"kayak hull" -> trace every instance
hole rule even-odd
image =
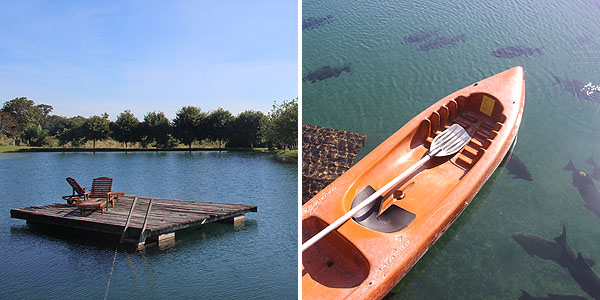
[[[522,67],[515,67],[466,87],[443,98],[416,116],[354,166],[302,206],[302,237],[304,242],[350,210],[353,202],[363,193],[379,189],[403,171],[409,168],[426,154],[434,137],[454,123],[461,124],[473,137],[466,147],[457,154],[442,158],[434,158],[385,194],[381,203],[381,222],[385,223],[385,215],[392,211],[401,211],[413,215],[403,224],[384,233],[386,224],[370,228],[360,224],[354,219],[349,220],[302,253],[302,299],[380,299],[389,292],[460,215],[505,157],[517,135],[524,106],[525,88]]]

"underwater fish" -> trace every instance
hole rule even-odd
[[[543,259],[555,261],[555,262],[559,263],[562,255],[563,249],[559,244],[554,241],[547,240],[541,237],[534,234],[526,233],[519,233],[521,232],[513,234],[512,236],[515,241],[520,244],[525,251],[531,256],[537,256]]]
[[[407,43],[423,42],[427,40],[431,37],[435,35],[437,36],[438,32],[437,30],[427,29],[423,29],[423,30],[409,34],[408,36],[404,38],[404,42]]]
[[[571,276],[586,293],[591,296],[595,299],[600,300],[600,278],[598,275],[591,267],[581,254],[582,253],[578,251],[576,260],[571,263],[568,267],[568,270]]]
[[[566,227],[567,226],[563,225],[563,232],[557,237],[553,239],[562,249],[561,255],[558,261],[555,262],[564,267],[568,267],[568,264],[576,259],[577,257],[570,247],[567,243],[566,236]],[[585,258],[587,263],[592,266],[596,264],[594,260],[588,258]]]
[[[350,64],[346,64],[340,67],[335,67],[325,66],[314,71],[308,73],[303,79],[304,80],[313,83],[332,77],[338,77],[342,72],[346,72],[351,73]]]
[[[571,43],[575,46],[582,47],[588,46],[594,43],[594,36],[598,35],[596,34],[592,34],[586,33],[582,35],[575,38],[575,40]]]
[[[560,77],[552,75],[555,80],[555,84],[560,84],[564,90],[571,94],[580,98],[600,103],[600,96],[588,87],[588,86],[577,80],[571,80],[561,79]]]
[[[552,240],[547,240],[534,234],[526,233],[517,233],[513,234],[513,239],[518,242],[530,256],[537,256],[543,259],[551,260],[566,268],[569,262],[575,260],[576,256],[575,254],[568,245],[566,241],[566,229],[564,225],[562,234]],[[595,265],[594,261],[588,258],[588,263],[591,265]]]
[[[563,169],[564,170],[572,171],[572,185],[578,188],[579,192],[585,203],[584,206],[595,214],[600,218],[600,193],[597,189],[591,177],[584,172],[577,169],[573,164],[570,159],[569,162]]]
[[[585,161],[585,162],[593,166],[594,168],[591,176],[592,178],[600,181],[600,166],[598,166],[595,162],[593,158],[593,156],[592,156]]]
[[[445,47],[454,47],[459,41],[463,41],[463,43],[466,39],[466,35],[465,34],[461,34],[453,37],[439,36],[436,38],[430,41],[424,43],[419,46],[419,50],[422,51],[428,51]]]
[[[311,17],[307,18],[302,21],[302,29],[305,30],[310,30],[329,23],[333,20],[333,16],[332,15],[328,15],[324,17]]]
[[[571,276],[586,293],[596,299],[600,300],[600,278],[596,272],[590,268],[596,263],[593,260],[584,258],[579,251],[576,256],[573,251],[568,245],[566,239],[566,228],[563,224],[563,230],[562,234],[550,241],[533,234],[523,233],[517,233],[512,236],[525,250],[528,254],[538,256],[544,259],[552,260],[568,270]],[[526,295],[522,295],[523,299],[530,299]],[[543,298],[532,298],[535,299],[545,299]]]
[[[535,297],[523,290],[521,290],[522,294],[519,299],[520,300],[587,300],[587,298],[579,296],[573,295],[564,295],[550,294],[549,293],[547,297]]]
[[[560,77],[553,75],[553,79],[554,78],[556,83],[562,85],[565,91],[566,91],[574,95],[580,96],[579,95],[579,93],[581,93],[584,86],[585,85],[581,82],[577,80],[571,80],[561,79]]]
[[[539,55],[543,55],[542,48],[529,48],[521,46],[509,46],[511,47],[499,48],[492,52],[492,55],[499,58],[512,58],[522,56],[529,56],[538,53]]]
[[[533,178],[527,167],[524,162],[513,153],[510,158],[506,166],[507,169],[509,173],[513,175],[513,178],[521,178],[529,181],[533,181]]]

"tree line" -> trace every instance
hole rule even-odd
[[[38,104],[25,97],[19,97],[5,102],[0,110],[0,134],[12,139],[16,145],[24,143],[31,146],[43,146],[48,144],[49,138],[53,137],[60,146],[78,147],[90,140],[96,148],[96,142],[111,138],[127,147],[132,144],[139,143],[141,147],[153,146],[158,149],[167,149],[175,147],[180,143],[191,149],[193,142],[209,141],[220,147],[241,147],[245,148],[262,147],[285,149],[297,149],[298,102],[296,98],[279,104],[274,103],[271,111],[266,115],[261,111],[247,110],[235,116],[230,112],[222,108],[207,113],[194,106],[185,106],[178,110],[173,120],[169,120],[163,112],[148,112],[141,121],[128,110],[119,114],[114,122],[108,119],[108,114],[95,115],[88,118],[77,116],[69,118],[51,114],[53,106],[45,104]]]

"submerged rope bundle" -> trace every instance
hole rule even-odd
[[[303,204],[336,179],[351,167],[357,154],[362,148],[366,141],[366,135],[328,128],[303,124],[302,129],[302,198]]]

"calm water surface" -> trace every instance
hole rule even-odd
[[[569,294],[590,297],[577,284],[566,269],[551,261],[529,256],[511,237],[516,232],[533,233],[548,239],[559,236],[563,223],[567,229],[567,240],[571,248],[598,262],[600,258],[600,218],[584,207],[582,198],[571,182],[571,172],[561,170],[571,158],[577,168],[591,174],[592,166],[584,162],[592,155],[600,162],[600,103],[587,100],[569,91],[589,83],[593,91],[600,83],[600,1],[372,1],[304,0],[302,18],[331,16],[328,23],[303,32],[303,76],[324,66],[341,66],[350,63],[352,72],[312,83],[303,81],[303,123],[364,133],[369,137],[360,157],[365,155],[419,112],[450,93],[482,79],[517,65],[524,66],[526,83],[525,110],[515,152],[528,167],[534,178],[533,182],[513,178],[501,169],[479,194],[461,217],[388,296],[392,299],[518,299],[522,289],[536,296],[551,294]],[[452,46],[426,51],[419,51],[420,43],[404,43],[404,37],[422,30],[429,30],[450,38],[465,35]],[[510,58],[499,58],[492,55],[493,50],[511,46],[521,46],[534,49],[540,48],[542,53]],[[574,80],[581,82],[569,85]]]
[[[78,299],[83,298],[103,299],[116,247],[110,242],[99,242],[90,237],[57,234],[31,228],[23,220],[10,218],[9,209],[58,202],[61,196],[72,192],[64,178],[70,176],[75,178],[84,186],[89,186],[95,177],[106,176],[114,178],[113,189],[131,194],[176,199],[251,204],[258,205],[258,213],[247,213],[245,228],[236,231],[231,225],[215,224],[177,234],[175,246],[165,250],[151,248],[139,253],[118,252],[108,295],[108,299],[204,299],[292,299],[297,297],[297,165],[275,161],[271,155],[228,152],[193,152],[145,153],[66,153],[0,154],[0,274],[0,292],[5,299]]]

